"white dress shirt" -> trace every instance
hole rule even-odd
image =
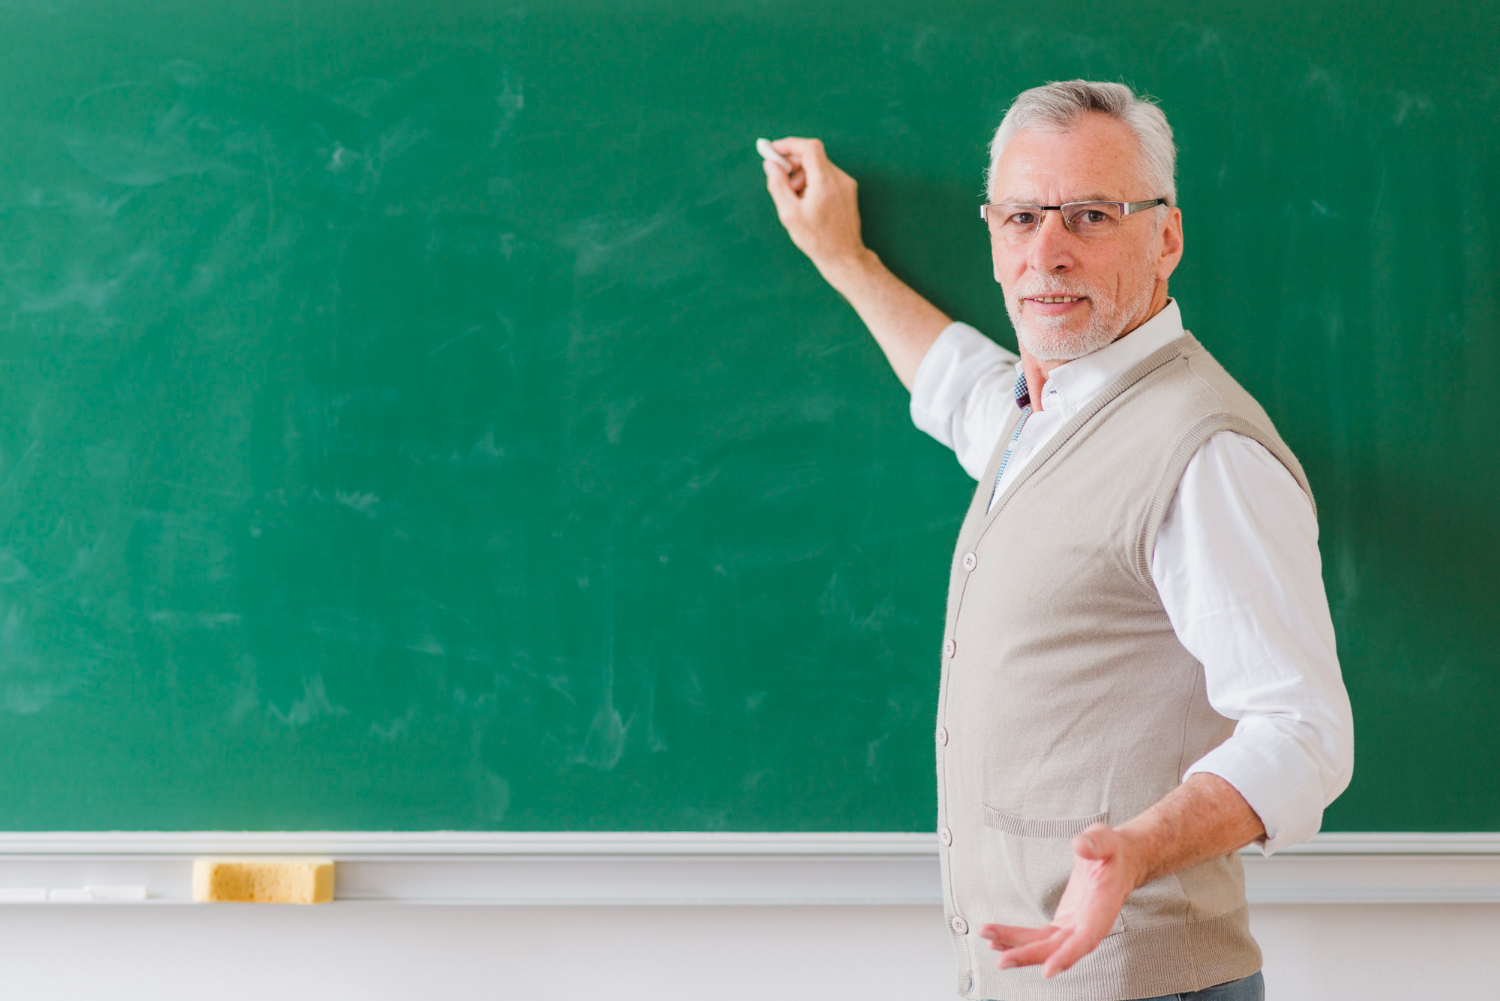
[[[1320,829],[1323,810],[1350,782],[1353,757],[1352,713],[1339,667],[1317,545],[1318,528],[1312,505],[1288,470],[1256,440],[1226,430],[1210,437],[1190,459],[1160,527],[1151,561],[1151,575],[1180,643],[1204,666],[1208,701],[1218,713],[1237,722],[1232,737],[1189,767],[1183,778],[1201,771],[1221,776],[1240,792],[1265,825],[1264,854],[1307,840]],[[1020,360],[966,324],[952,323],[920,362],[910,406],[915,425],[955,451],[962,468],[980,478],[1016,405],[1013,394]],[[1002,494],[1055,433],[1113,381],[1143,359],[1184,334],[1178,304],[1170,302],[1148,322],[1101,350],[1053,370],[1016,444],[995,495]]]

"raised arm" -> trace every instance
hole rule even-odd
[[[765,162],[768,189],[776,205],[778,216],[796,246],[808,256],[825,279],[849,301],[875,338],[901,382],[910,391],[922,359],[951,319],[889,271],[862,240],[855,180],[828,160],[820,140],[786,137],[771,144],[797,168],[790,173],[770,160]]]

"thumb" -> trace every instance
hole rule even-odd
[[[1113,829],[1101,823],[1093,825],[1075,837],[1073,847],[1075,854],[1082,858],[1093,860],[1103,860],[1115,854],[1115,839]]]
[[[821,187],[832,165],[820,140],[795,137],[785,137],[771,143],[772,147],[784,155],[795,158],[794,162],[804,171],[814,187]]]

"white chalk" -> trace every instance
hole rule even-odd
[[[102,902],[115,902],[142,901],[148,899],[148,887],[141,885],[111,885],[107,886],[89,886],[84,889],[90,894],[93,901]]]
[[[149,896],[147,886],[111,885],[107,886],[87,886],[79,888],[70,887],[34,890],[22,889],[0,890],[0,902],[33,902],[76,903],[145,901]]]
[[[47,901],[48,895],[48,888],[2,887],[0,891],[0,903],[6,904],[17,903],[42,903]]]
[[[93,894],[86,888],[52,888],[49,893],[48,898],[50,902],[81,903],[93,902]]]
[[[769,140],[759,137],[756,141],[756,149],[763,158],[779,165],[790,173],[797,169],[788,159],[773,148]]]

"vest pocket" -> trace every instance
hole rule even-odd
[[[986,806],[982,807],[986,830],[982,858],[989,894],[1000,906],[1000,912],[993,920],[1009,924],[1042,925],[1051,923],[1073,868],[1072,839],[1094,823],[1108,823],[1108,812],[1085,817],[1041,820],[1021,817]],[[1110,935],[1123,930],[1122,920],[1117,918]]]

